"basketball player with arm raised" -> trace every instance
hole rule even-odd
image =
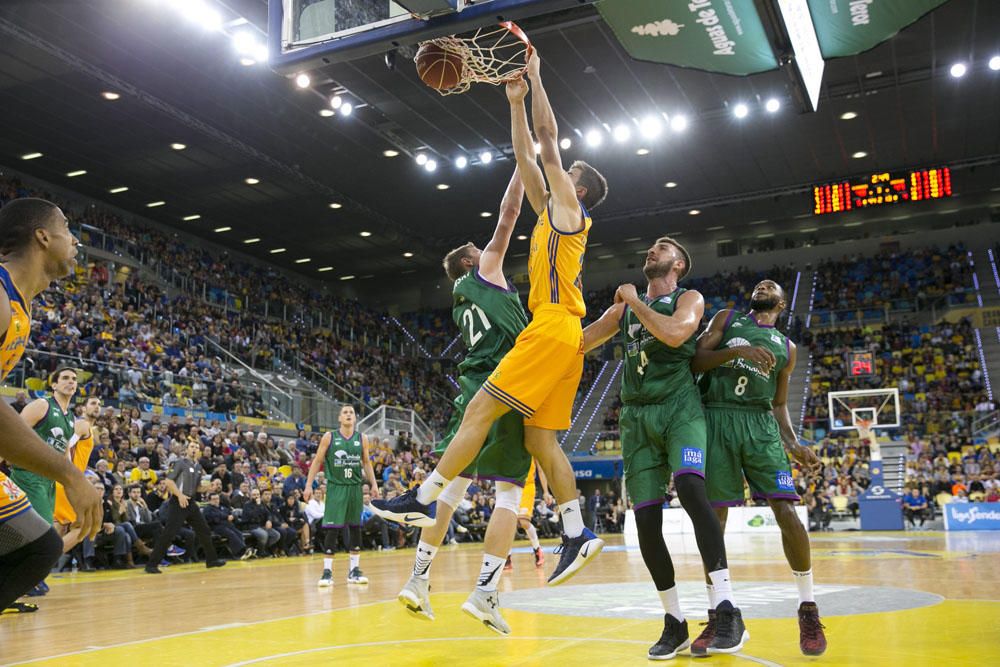
[[[65,216],[57,206],[45,200],[29,198],[11,201],[0,209],[0,328],[0,381],[7,376],[23,355],[31,329],[30,310],[32,300],[54,281],[71,274],[75,268],[79,242],[70,231]],[[19,611],[14,601],[43,580],[62,553],[62,541],[52,526],[32,508],[23,491],[0,471],[0,611]],[[0,401],[0,457],[11,465],[31,471],[64,484],[69,501],[77,512],[81,534],[92,537],[96,535],[103,516],[101,497],[69,459],[47,446],[5,401]]]
[[[496,507],[489,520],[484,540],[484,555],[476,587],[462,607],[463,611],[501,635],[510,634],[510,628],[500,614],[497,588],[516,530],[516,514],[532,459],[524,447],[524,421],[521,414],[511,410],[495,421],[489,431],[486,442],[473,463],[448,484],[437,499],[436,524],[422,529],[412,575],[398,596],[399,602],[418,618],[433,620],[428,594],[430,566],[445,535],[455,509],[464,497],[472,477],[493,480],[496,486]],[[516,169],[504,194],[494,235],[482,252],[470,242],[449,252],[443,262],[446,273],[453,282],[453,320],[460,329],[467,353],[459,368],[460,395],[454,400],[454,410],[443,440],[437,445],[438,454],[446,451],[460,426],[466,407],[527,325],[528,320],[517,291],[507,280],[503,271],[503,262],[514,226],[520,213],[523,188]]]
[[[641,554],[664,606],[664,628],[659,640],[648,650],[649,659],[666,661],[691,644],[686,621],[680,607],[673,564],[662,535],[662,507],[672,478],[678,499],[692,521],[703,565],[714,585],[719,606],[713,611],[719,619],[710,652],[737,653],[748,638],[739,608],[735,607],[722,530],[706,495],[705,466],[707,441],[706,424],[699,395],[690,368],[698,328],[704,312],[704,299],[699,292],[677,286],[691,269],[690,255],[680,243],[669,237],[660,237],[648,251],[643,270],[649,286],[641,297],[633,284],[620,285],[614,297],[620,311],[613,307],[585,332],[586,346],[596,346],[620,331],[626,344],[621,392],[622,406],[620,421],[626,487],[633,504]],[[701,638],[691,647],[694,654],[706,653],[695,649]]]
[[[530,279],[529,306],[534,318],[467,406],[460,428],[434,470],[417,490],[387,502],[372,502],[385,518],[408,523],[433,523],[435,501],[445,487],[474,460],[495,420],[513,409],[525,418],[525,447],[547,473],[549,485],[560,506],[564,528],[561,558],[548,582],[553,585],[565,582],[602,550],[604,542],[584,527],[572,469],[556,438],[556,431],[569,428],[572,406],[583,368],[583,337],[580,319],[586,314],[582,291],[582,265],[592,218],[588,212],[604,200],[607,190],[606,180],[591,166],[577,161],[565,172],[559,155],[557,123],[541,82],[539,57],[534,51],[528,53],[527,76],[533,88],[532,117],[540,147],[543,170],[538,167],[524,103],[529,85],[521,77],[507,84],[507,94],[511,106],[513,143],[518,169],[529,201],[539,217],[532,234],[528,265]]]
[[[827,646],[813,592],[810,546],[807,532],[794,511],[798,502],[789,462],[789,455],[806,469],[816,470],[820,463],[814,452],[798,442],[787,410],[787,399],[789,380],[796,361],[796,346],[774,326],[786,303],[784,290],[773,280],[763,280],[752,291],[749,313],[723,309],[715,314],[705,332],[699,337],[691,367],[693,372],[701,375],[699,382],[708,429],[709,455],[706,467],[708,494],[724,530],[729,506],[744,505],[744,478],[755,499],[766,499],[781,530],[784,551],[798,589],[799,604],[800,650],[807,655],[821,655]]]

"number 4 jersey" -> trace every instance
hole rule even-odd
[[[510,286],[505,289],[484,280],[475,269],[454,282],[453,291],[453,320],[460,329],[467,351],[466,357],[459,365],[459,373],[464,376],[486,376],[492,372],[506,353],[512,348],[519,334],[528,324],[527,315],[521,303],[516,289]]]
[[[737,358],[702,375],[698,382],[704,404],[708,407],[730,407],[737,406],[770,410],[776,392],[778,375],[788,362],[789,354],[789,342],[786,336],[772,326],[761,325],[750,315],[731,311],[724,328],[723,337],[717,349],[750,346],[763,347],[774,355],[776,362],[770,372],[765,372],[743,358]]]

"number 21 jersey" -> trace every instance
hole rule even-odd
[[[527,315],[521,303],[516,289],[509,285],[506,289],[488,282],[479,275],[478,270],[474,270],[455,281],[453,289],[453,320],[460,329],[463,341],[467,349],[467,356],[458,366],[461,375],[487,375],[494,370],[502,358],[513,346],[519,334],[528,324]]]

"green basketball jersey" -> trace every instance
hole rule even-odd
[[[722,341],[717,349],[747,346],[763,347],[775,355],[776,363],[768,374],[753,364],[741,358],[737,358],[702,375],[698,380],[704,405],[717,407],[738,406],[770,410],[776,392],[778,375],[788,362],[789,354],[789,342],[786,336],[772,326],[759,325],[752,316],[732,311],[724,331]]]
[[[645,329],[637,316],[630,308],[626,308],[620,324],[625,343],[625,354],[624,371],[621,390],[622,403],[639,405],[664,403],[678,397],[681,392],[695,391],[694,381],[690,368],[690,361],[694,357],[696,333],[677,348],[666,345]],[[643,295],[643,301],[656,312],[668,316],[673,315],[678,300],[686,290],[680,287],[670,294],[658,297],[650,301]]]
[[[35,432],[50,446],[61,453],[66,453],[70,441],[74,433],[75,416],[72,406],[66,412],[61,408],[55,398],[50,396],[46,398],[48,405],[48,411],[44,417],[34,428]]]
[[[337,485],[362,485],[364,481],[362,463],[363,452],[361,432],[357,430],[349,437],[345,437],[336,429],[332,434],[332,439],[325,458],[325,464],[326,478],[328,482]]]
[[[479,275],[477,269],[454,281],[452,318],[460,329],[467,352],[466,357],[458,366],[461,375],[484,375],[493,371],[503,356],[514,346],[515,340],[528,323],[527,315],[520,301],[517,291],[510,285],[505,289],[488,282]]]

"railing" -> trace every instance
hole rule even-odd
[[[976,417],[973,421],[971,431],[973,436],[984,436],[994,432],[1000,431],[1000,411],[994,410],[995,411],[981,413],[981,416]]]
[[[931,297],[918,296],[911,299],[891,299],[876,305],[855,307],[847,309],[812,310],[810,328],[852,325],[862,326],[868,324],[888,323],[896,319],[907,317],[926,311],[936,320],[941,311],[954,307],[976,305],[977,291],[973,288],[966,288],[949,294]]]
[[[385,438],[406,433],[418,444],[433,444],[438,440],[435,433],[413,409],[382,405],[358,422],[358,429],[369,434]]]

